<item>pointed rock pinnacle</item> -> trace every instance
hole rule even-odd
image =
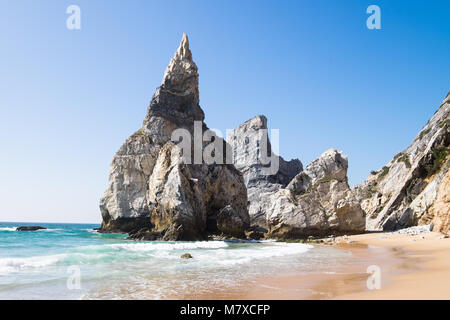
[[[178,48],[166,69],[161,85],[156,91],[150,103],[144,123],[150,130],[153,125],[152,117],[158,117],[163,118],[178,126],[186,126],[187,123],[193,127],[193,121],[204,121],[204,113],[199,104],[198,71],[197,67],[192,58],[192,54],[189,48],[189,41],[187,35],[183,34],[181,42]]]
[[[178,48],[166,69],[162,82],[164,89],[180,95],[186,95],[192,93],[198,96],[198,69],[192,58],[192,54],[189,47],[189,41],[187,35],[184,33],[180,44]]]
[[[183,33],[182,39],[179,47],[175,55],[176,55],[180,57],[184,57],[187,59],[192,60],[192,54],[189,47],[189,40],[186,34],[187,33]]]

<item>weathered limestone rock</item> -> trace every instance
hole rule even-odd
[[[262,163],[261,153],[272,155],[272,149],[268,138],[266,117],[262,115],[258,115],[240,125],[229,134],[227,140],[232,147],[233,155],[233,162],[236,168],[242,172],[247,188],[249,205],[248,203],[248,209],[252,224],[263,226],[267,225],[266,213],[265,209],[266,205],[265,203],[266,193],[270,193],[278,190],[284,187],[303,169],[302,164],[298,159],[286,161],[280,156],[274,155],[272,156],[278,158],[279,169],[275,174],[267,175],[268,163]],[[264,141],[266,141],[266,148],[264,148]]]
[[[450,95],[447,95],[446,99],[408,148],[398,154],[382,169],[371,174],[363,185],[356,186],[354,190],[363,208],[367,214],[366,226],[367,230],[385,230],[390,231],[420,224],[427,224],[438,214],[431,209],[437,198],[438,192],[450,165],[448,158],[450,141]]]
[[[287,188],[291,190],[292,189],[299,193],[305,192],[312,186],[323,179],[343,181],[347,180],[348,161],[346,156],[341,152],[334,149],[330,149],[325,152],[317,159],[313,161],[306,167],[305,171],[297,175],[289,184]]]
[[[330,148],[317,159],[309,164],[304,171],[299,173],[289,184],[286,188],[271,194],[266,202],[268,206],[266,209],[270,236],[282,238],[295,238],[311,236],[339,235],[363,232],[365,227],[364,213],[348,185],[347,179],[348,159],[342,152]]]
[[[225,235],[234,236],[243,235],[244,231],[249,225],[249,217],[246,208],[247,200],[245,187],[241,174],[231,165],[209,165],[204,164],[192,165],[183,164],[181,160],[181,152],[173,142],[167,142],[160,152],[153,173],[150,177],[147,196],[149,209],[152,213],[150,219],[152,231],[164,233],[163,240],[194,240],[206,231],[213,233],[220,231]],[[227,212],[227,218],[223,218],[223,211]],[[230,225],[231,220],[236,224]],[[207,221],[212,219],[212,224]]]
[[[433,230],[439,232],[446,233],[450,233],[450,172],[447,168],[445,175],[440,184],[436,195],[435,200],[429,209],[420,217],[419,224],[421,225],[425,225],[431,222],[434,226]]]
[[[297,160],[285,161],[282,157],[276,156],[279,162],[279,171],[274,174],[266,175],[268,164],[261,161],[261,154],[272,154],[271,146],[268,141],[267,130],[267,119],[263,116],[257,116],[242,124],[230,133],[227,140],[232,147],[234,164],[243,173],[248,193],[248,206],[252,226],[265,226],[268,230],[268,237],[287,238],[301,238],[313,235],[325,235],[363,232],[365,224],[364,214],[347,183],[347,174],[348,162],[346,157],[339,151],[331,149],[322,154],[320,158],[308,165],[304,172],[301,162]],[[265,233],[258,231],[257,233],[248,231],[247,236],[251,238],[261,238]]]
[[[186,129],[193,137],[195,121],[200,121],[202,130],[208,129],[204,121],[204,114],[199,104],[198,76],[197,67],[193,61],[187,37],[184,33],[180,46],[171,60],[167,68],[160,87],[156,91],[150,103],[142,128],[127,139],[114,157],[110,169],[109,185],[100,203],[103,221],[99,232],[128,232],[132,239],[194,240],[203,239],[210,233],[221,232],[226,236],[244,235],[244,230],[249,226],[246,188],[241,174],[233,165],[219,164],[188,164],[183,157],[181,149],[170,139],[175,129]],[[226,146],[225,142],[216,137],[218,141]],[[203,142],[202,148],[207,144]]]

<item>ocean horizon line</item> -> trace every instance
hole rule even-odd
[[[39,221],[41,222],[35,221],[0,221],[0,224],[5,223],[12,224],[10,223],[21,224],[65,224],[84,225],[101,225],[101,223],[83,222],[47,222]]]

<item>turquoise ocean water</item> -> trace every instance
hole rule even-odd
[[[0,299],[156,299],[189,297],[194,299],[196,294],[202,295],[242,283],[250,286],[252,279],[273,275],[283,275],[313,272],[320,272],[321,268],[328,271],[333,264],[337,266],[347,259],[350,253],[331,248],[319,247],[298,243],[213,241],[193,242],[138,242],[127,240],[125,234],[100,234],[92,229],[99,225],[87,224],[9,223],[0,223]],[[14,229],[23,225],[42,225],[48,230],[20,232]],[[180,255],[187,252],[191,253],[194,259],[181,259]]]

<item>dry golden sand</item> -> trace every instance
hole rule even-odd
[[[330,265],[330,270],[313,273],[259,279],[250,285],[240,285],[234,288],[218,288],[205,295],[192,296],[183,298],[206,299],[374,299],[450,299],[450,240],[439,233],[429,233],[417,235],[407,235],[384,233],[372,233],[339,238],[334,247],[352,252],[352,257],[337,269]],[[366,283],[368,277],[367,268],[372,265],[379,266],[381,271],[381,288],[377,290],[368,290]]]
[[[390,266],[386,273],[382,272],[382,276],[387,276],[388,282],[378,290],[367,290],[360,292],[349,292],[345,294],[334,296],[338,299],[450,299],[450,238],[443,238],[443,234],[435,233],[428,233],[414,236],[407,235],[389,234],[371,234],[359,235],[350,237],[353,241],[383,248],[393,251],[400,255],[401,262]]]

